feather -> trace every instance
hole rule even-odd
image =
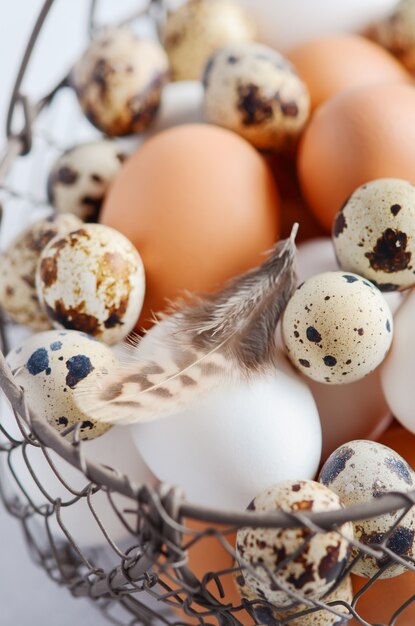
[[[289,239],[278,242],[262,265],[232,280],[221,291],[202,297],[194,297],[183,306],[183,302],[178,303],[130,351],[129,359],[91,384],[87,378],[80,384],[76,394],[76,400],[80,408],[90,419],[116,424],[128,424],[153,420],[175,412],[179,408],[197,400],[200,394],[222,385],[249,378],[276,368],[276,354],[275,332],[280,317],[296,286],[296,275],[294,270],[296,223]]]

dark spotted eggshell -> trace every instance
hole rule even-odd
[[[306,86],[296,73],[292,65],[284,57],[274,50],[263,45],[255,43],[240,43],[224,47],[212,56],[205,70],[204,78],[205,92],[204,107],[208,121],[225,127],[238,133],[258,148],[278,150],[290,147],[299,136],[309,116],[309,94]]]
[[[258,625],[265,626],[280,626],[281,620],[295,615],[304,611],[310,611],[313,607],[315,610],[297,618],[292,617],[288,623],[291,626],[347,626],[348,622],[346,616],[350,614],[347,608],[343,605],[337,604],[332,607],[336,612],[345,615],[344,620],[332,612],[328,609],[321,609],[300,603],[292,608],[282,612],[270,605],[250,589],[245,582],[244,575],[238,572],[234,575],[235,583],[242,598],[250,603],[250,609]],[[350,605],[353,599],[353,590],[351,576],[345,576],[343,580],[337,585],[335,589],[323,597],[320,601],[326,604],[337,602],[344,602]]]
[[[49,241],[58,235],[62,235],[82,225],[81,221],[72,214],[54,215],[37,221],[15,238],[0,256],[0,300],[2,308],[13,322],[25,325],[36,331],[46,330],[51,327],[51,322],[43,311],[38,299],[35,282],[37,265],[42,251]]]
[[[91,420],[88,415],[80,410],[74,399],[74,394],[80,382],[86,379],[92,382],[117,365],[118,361],[109,347],[95,340],[86,334],[73,331],[64,331],[52,330],[34,335],[23,344],[9,353],[6,361],[15,373],[18,384],[23,387],[28,406],[60,432],[74,424],[81,422],[80,435],[83,440],[96,438],[106,432],[111,426]]]
[[[264,528],[242,528],[237,532],[236,548],[239,564],[251,566],[255,573],[246,569],[242,572],[240,581],[259,597],[267,600],[279,608],[289,607],[292,603],[292,599],[282,588],[309,598],[321,598],[342,574],[346,566],[350,552],[348,539],[353,537],[353,528],[349,522],[341,527],[342,536],[336,531],[315,534],[310,540],[310,531],[305,528],[268,529]],[[282,511],[293,512],[315,512],[339,510],[342,506],[339,497],[329,489],[313,481],[284,481],[270,488],[258,495],[248,508],[258,512]],[[300,549],[300,553],[285,565],[281,566],[282,561]]]
[[[338,261],[344,270],[355,272],[369,279],[383,291],[390,291],[408,288],[415,285],[415,186],[404,180],[391,178],[374,180],[359,187],[350,197],[336,216],[333,231],[333,241]]]
[[[335,492],[346,506],[350,506],[369,502],[388,492],[408,492],[415,489],[415,473],[405,460],[390,448],[372,441],[359,440],[350,442],[338,448],[327,460],[320,473],[319,481]],[[395,511],[370,519],[354,522],[355,539],[366,545],[376,545],[382,542],[386,535],[401,515],[401,511]],[[402,557],[415,558],[415,512],[413,506],[387,540],[387,547]],[[371,577],[377,573],[382,564],[373,557],[362,552],[362,557],[353,567],[353,573],[366,577]],[[405,566],[394,563],[382,573],[381,578],[390,578],[405,572]],[[357,556],[358,550],[354,548],[353,555]]]
[[[138,39],[128,29],[109,29],[99,34],[93,41],[71,71],[71,83],[75,90],[80,104],[89,121],[100,130],[109,136],[121,136],[143,131],[148,127],[156,115],[160,102],[162,88],[168,79],[168,61],[166,53],[157,41],[149,39]]]
[[[303,374],[316,381],[329,384],[345,384],[361,379],[377,368],[385,357],[391,345],[393,328],[393,319],[388,304],[379,290],[369,281],[349,272],[326,272],[312,277],[299,286],[288,303],[283,316],[282,325],[283,338],[290,360]]]
[[[59,213],[65,212],[72,213],[82,220],[88,222],[96,222],[98,218],[100,209],[109,185],[119,171],[126,156],[115,142],[107,140],[84,143],[76,146],[67,151],[59,157],[53,166],[48,179],[47,189],[50,202]]]
[[[39,299],[55,327],[71,329],[85,332],[110,344],[119,342],[134,328],[141,310],[145,289],[144,268],[139,254],[131,242],[119,232],[109,227],[98,224],[87,224],[65,236],[53,239],[44,250],[40,258],[36,278]]]

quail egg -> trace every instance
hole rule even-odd
[[[118,172],[126,156],[115,142],[107,140],[101,140],[77,145],[60,156],[54,164],[48,178],[47,189],[50,202],[58,212],[65,212],[72,213],[84,221],[91,222],[97,221],[102,202],[109,185]]]
[[[40,258],[36,278],[39,300],[55,327],[83,331],[111,344],[119,342],[133,329],[141,310],[145,291],[145,281],[144,270],[140,255],[128,239],[112,228],[97,224],[87,224],[65,236],[54,238],[44,250]]]
[[[369,279],[383,291],[390,291],[407,288],[415,285],[415,276],[413,263],[415,252],[415,187],[407,181],[389,178],[375,180],[361,186],[351,195],[335,218],[333,232],[333,242],[340,266],[345,270],[355,272]]]
[[[331,605],[331,609],[320,609],[316,607],[314,611],[307,613],[296,619],[294,616],[305,611],[310,611],[311,607],[306,605],[298,604],[291,609],[282,612],[270,606],[260,597],[256,594],[245,584],[243,574],[238,572],[235,576],[236,585],[242,598],[250,603],[250,609],[255,618],[257,624],[265,626],[279,626],[283,618],[292,617],[288,623],[291,626],[332,626],[336,624],[338,626],[347,626],[346,616],[351,614],[344,604],[338,605]],[[353,598],[353,590],[351,576],[346,576],[337,586],[320,600],[325,604],[340,602],[351,605]],[[333,610],[345,616],[344,625],[341,618],[333,612]]]
[[[415,489],[415,473],[405,460],[390,448],[372,441],[358,440],[345,444],[332,453],[323,466],[318,480],[338,495],[346,507],[370,502],[388,492],[407,492]],[[354,522],[355,538],[364,545],[376,546],[385,541],[387,547],[399,556],[415,558],[415,512],[413,506],[389,536],[392,527],[400,518],[402,511],[395,511],[366,520]],[[369,578],[378,573],[383,563],[383,554],[379,553],[379,561],[361,551],[361,559],[353,566],[352,573]],[[393,562],[379,577],[390,578],[405,572],[405,566]],[[353,547],[353,556],[358,556],[358,550]]]
[[[0,256],[0,298],[1,306],[11,320],[16,323],[26,325],[36,331],[46,330],[51,327],[51,323],[40,306],[36,291],[35,279],[37,264],[42,251],[49,241],[57,235],[62,235],[82,225],[81,221],[72,214],[60,214],[37,221],[15,238]]]
[[[157,41],[149,39],[138,39],[127,29],[109,29],[99,34],[91,43],[89,47],[75,65],[71,73],[71,83],[76,92],[80,104],[89,121],[100,130],[110,136],[120,136],[143,131],[148,127],[156,115],[160,102],[162,88],[168,78],[168,60],[165,52]]]
[[[306,528],[242,528],[237,532],[236,547],[237,558],[240,565],[249,565],[256,574],[247,569],[243,570],[238,584],[245,585],[260,597],[272,603],[278,608],[291,607],[293,599],[284,589],[301,594],[309,598],[320,598],[327,593],[344,571],[348,560],[350,551],[348,539],[353,537],[353,526],[348,522],[341,526],[340,533],[336,530],[324,533],[316,533],[310,538],[310,530]],[[307,481],[287,481],[279,483],[261,493],[253,500],[248,509],[262,513],[274,511],[297,512],[311,512],[334,511],[342,509],[340,498],[328,488],[309,480]],[[297,555],[286,564],[281,566],[285,559],[298,551]]]
[[[283,315],[282,326],[283,337],[290,361],[308,377],[321,383],[345,384],[362,378],[374,370],[383,360],[391,346],[393,327],[393,319],[388,305],[381,293],[371,282],[355,274],[342,272],[326,272],[312,277],[299,286],[290,300]]]
[[[98,381],[99,377],[117,364],[117,360],[109,347],[85,334],[74,331],[65,331],[51,330],[34,335],[8,354],[7,361],[15,375],[17,383],[23,387],[29,408],[60,432],[72,425],[81,422],[80,435],[83,440],[97,438],[112,426],[91,420],[88,415],[79,409],[74,399],[74,395],[79,383],[87,378]]]
[[[212,53],[231,42],[250,41],[255,38],[256,30],[254,22],[234,0],[189,0],[167,15],[166,22],[162,31],[162,41],[170,60],[174,80],[197,80],[201,78],[204,66]]]
[[[238,133],[258,148],[278,150],[291,146],[301,132],[309,116],[310,100],[307,87],[296,73],[292,65],[281,54],[266,46],[255,43],[241,43],[226,46],[211,57],[205,69],[203,81],[205,88],[204,110],[208,121],[225,127]]]
[[[395,55],[410,72],[415,72],[415,0],[401,0],[397,5],[392,13],[388,17],[374,25],[370,34],[379,44],[390,50],[391,53]]]

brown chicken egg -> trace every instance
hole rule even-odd
[[[260,263],[264,254],[277,239],[279,227],[279,197],[272,175],[265,161],[249,143],[230,131],[210,125],[184,125],[159,133],[144,144],[124,165],[108,193],[101,214],[101,222],[122,232],[135,244],[146,268],[147,291],[139,326],[148,325],[153,313],[166,308],[166,299],[173,299],[183,294],[184,290],[195,292],[213,291],[226,280]]]
[[[357,87],[378,83],[409,82],[413,79],[399,62],[389,53],[380,46],[359,35],[351,34],[334,34],[314,39],[306,42],[291,50],[287,56],[309,89],[312,110],[338,93]]]

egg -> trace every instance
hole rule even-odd
[[[276,371],[251,381],[224,385],[203,395],[186,408],[178,409],[158,421],[131,426],[131,436],[148,466],[160,480],[182,486],[189,501],[206,506],[223,508],[229,510],[243,510],[248,502],[260,491],[273,482],[297,476],[302,479],[313,478],[320,462],[321,444],[321,429],[317,411],[308,389],[281,357]],[[155,331],[152,329],[140,345]]]
[[[287,56],[307,85],[310,95],[312,110],[338,93],[361,86],[378,83],[401,82],[411,82],[411,77],[395,58],[380,46],[357,34],[329,34],[301,44],[290,51]]]
[[[161,131],[174,126],[185,124],[198,124],[204,122],[203,105],[204,90],[200,81],[193,80],[168,83],[163,89],[161,100],[160,109],[154,122],[148,130],[146,135],[151,136]]]
[[[279,608],[290,607],[293,602],[292,596],[278,588],[278,583],[291,592],[300,594],[304,597],[318,599],[328,592],[335,582],[344,572],[350,553],[349,539],[353,537],[352,523],[347,522],[338,529],[317,534],[310,538],[310,531],[307,527],[278,529],[245,527],[237,530],[236,547],[237,560],[241,565],[248,564],[253,571],[244,568],[236,579],[238,585],[247,587]],[[247,509],[260,513],[276,511],[293,512],[305,511],[310,512],[335,511],[341,509],[342,505],[338,496],[327,488],[313,481],[288,480],[269,487],[254,498]],[[296,554],[289,562],[283,565],[288,556]],[[265,568],[273,575],[274,582]]]
[[[128,29],[107,29],[97,35],[73,68],[70,75],[70,81],[77,95],[81,107],[90,122],[100,130],[110,136],[120,136],[140,132],[147,128],[154,118],[160,103],[161,91],[168,78],[168,59],[163,49],[159,43],[150,39],[138,39]]]
[[[334,613],[329,609],[317,609],[309,613],[311,609],[310,605],[303,605],[299,604],[293,609],[281,612],[265,604],[262,599],[245,584],[242,583],[243,576],[237,575],[235,578],[241,597],[249,602],[257,624],[261,624],[269,626],[277,626],[282,618],[291,617],[289,624],[293,626],[331,626],[335,624],[341,624],[339,616]],[[341,614],[350,615],[349,611],[343,603],[351,605],[353,598],[353,591],[351,577],[346,576],[333,591],[329,592],[321,601],[326,604],[333,603],[340,603],[331,605],[331,609]],[[295,619],[295,614],[299,614],[305,611],[309,611],[305,614]],[[241,585],[238,585],[238,580]]]
[[[374,24],[370,32],[371,36],[379,43],[393,53],[410,72],[415,72],[415,4],[413,0],[401,0],[394,9],[388,16]]]
[[[126,157],[117,144],[107,140],[102,140],[77,145],[63,153],[54,163],[48,178],[47,189],[49,200],[56,210],[60,213],[65,212],[72,213],[84,221],[93,222],[97,220],[103,199],[110,183],[119,170]]]
[[[141,310],[145,288],[144,268],[139,254],[126,237],[111,228],[98,224],[86,224],[81,228],[65,236],[54,238],[43,251],[40,257],[36,279],[39,299],[56,328],[67,328],[85,332],[111,344],[119,342],[133,329]]]
[[[395,322],[394,339],[391,350],[380,371],[383,390],[390,409],[401,424],[411,432],[415,434],[415,417],[414,413],[415,391],[413,381],[413,373],[415,369],[415,335],[413,322],[415,313],[415,292],[412,290],[396,315]]]
[[[82,225],[82,222],[73,215],[67,214],[61,214],[48,217],[37,221],[27,228],[12,241],[0,256],[0,299],[2,308],[13,322],[26,325],[37,331],[45,330],[51,327],[51,323],[42,310],[37,295],[35,281],[36,269],[41,252],[47,243],[57,235],[61,235]]]
[[[182,125],[164,131],[151,138],[128,160],[114,181],[105,200],[101,215],[101,222],[122,232],[131,240],[139,251],[146,269],[146,297],[138,326],[149,326],[155,312],[167,309],[166,300],[174,300],[185,291],[198,292],[214,291],[228,279],[263,262],[263,253],[270,249],[278,238],[279,222],[279,196],[271,173],[264,160],[250,144],[230,131],[209,125]]]
[[[312,277],[300,285],[290,300],[283,315],[282,326],[283,339],[291,362],[306,375],[319,382],[334,384],[346,384],[360,379],[376,369],[383,360],[391,345],[393,326],[393,318],[388,306],[379,290],[370,282],[356,275],[342,272],[326,272]]]
[[[376,439],[388,427],[392,420],[391,412],[386,401],[382,388],[380,374],[380,367],[372,373],[360,380],[346,385],[327,385],[317,382],[305,377],[305,381],[312,392],[317,406],[322,425],[323,441],[322,457],[323,461],[340,445],[354,439]],[[327,237],[310,240],[298,245],[297,258],[298,277],[301,282],[316,274],[325,271],[332,271],[337,269],[337,264],[331,239]],[[403,299],[400,292],[392,292],[383,294],[394,314]]]
[[[60,432],[77,423],[81,422],[80,433],[81,439],[92,439],[101,435],[111,427],[107,424],[93,421],[79,409],[73,397],[79,382],[86,379],[98,381],[100,375],[111,369],[117,361],[109,347],[93,339],[88,335],[74,331],[61,331],[53,330],[35,334],[7,355],[7,363],[15,374],[18,384],[23,387],[28,406]]]
[[[271,0],[239,0],[240,4],[252,13],[258,24],[259,40],[280,50],[285,51],[304,42],[325,34],[359,31],[363,29],[375,20],[382,18],[397,4],[397,0],[349,0],[343,3],[334,3],[330,0],[315,0],[311,3],[306,3],[302,0]]]
[[[300,184],[306,200],[313,212],[327,231],[331,231],[334,218],[340,207],[359,186],[379,178],[400,178],[415,183],[413,167],[415,156],[415,91],[411,85],[390,83],[365,86],[338,94],[319,107],[312,117],[302,137],[297,162]]]
[[[415,472],[402,457],[391,449],[376,442],[361,440],[357,440],[348,443],[334,451],[321,469],[319,481],[338,494],[345,507],[369,502],[387,492],[409,492],[415,488]],[[398,510],[369,519],[354,522],[355,537],[362,545],[375,546],[381,543],[394,524],[398,522],[402,512]],[[389,549],[400,556],[413,558],[415,554],[415,513],[412,508],[399,523],[387,539],[386,544]],[[361,558],[353,565],[352,572],[360,576],[370,578],[379,572],[382,563],[360,550]],[[405,572],[405,566],[394,562],[381,573],[380,578],[390,578]],[[353,548],[354,558],[358,555],[359,549]],[[380,553],[380,561],[384,555]]]
[[[256,31],[255,25],[251,18],[242,10],[238,3],[231,0],[189,0],[167,14],[166,21],[162,29],[162,41],[170,61],[174,80],[196,80],[201,78],[204,66],[213,52],[229,43],[249,41],[255,37]]]
[[[369,279],[383,291],[390,291],[408,288],[415,285],[415,275],[413,269],[412,260],[415,250],[415,186],[401,179],[377,179],[358,188],[345,203],[336,216],[333,228],[333,241],[338,261],[344,270],[355,272]]]
[[[206,67],[203,79],[205,90],[204,106],[206,117],[209,122],[223,126],[238,133],[258,148],[276,150],[290,147],[299,136],[308,118],[309,110],[309,99],[308,90],[291,65],[281,54],[266,46],[255,43],[239,43],[223,47],[211,57]]]

